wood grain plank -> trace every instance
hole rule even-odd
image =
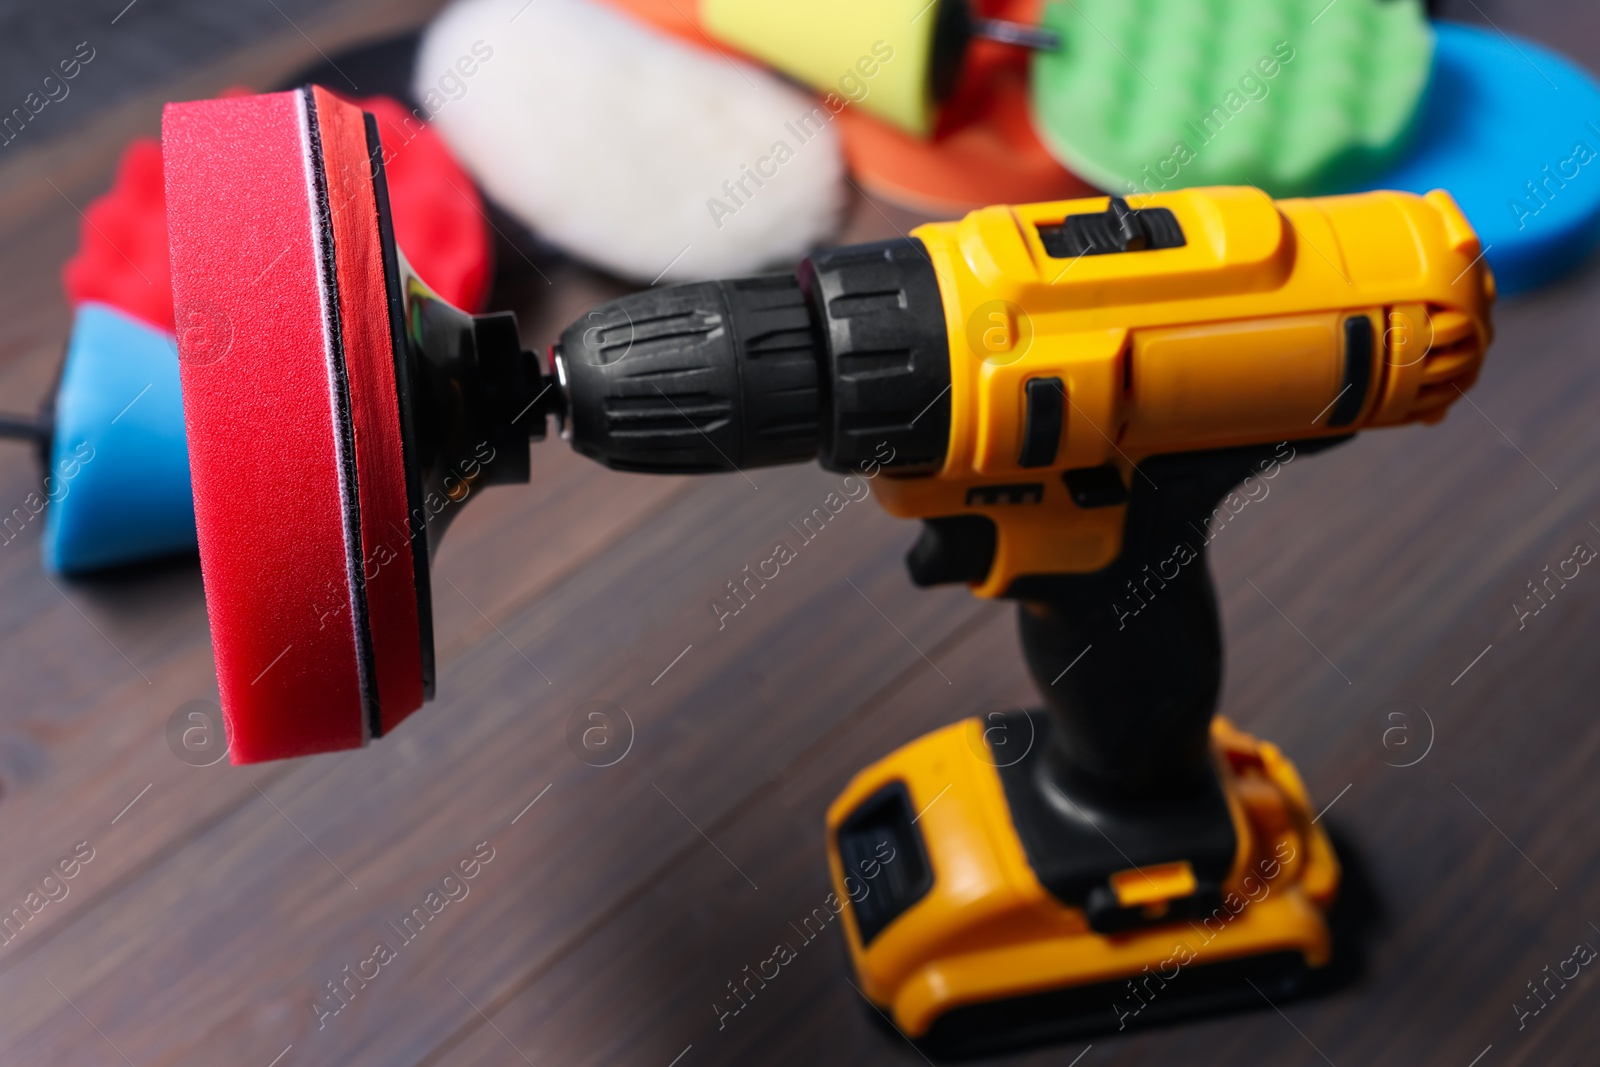
[[[845,716],[884,673],[912,667],[935,690],[948,686],[911,645],[927,648],[979,608],[963,591],[913,591],[896,566],[909,531],[861,502],[851,505],[780,575],[722,632],[707,604],[727,576],[768,552],[792,516],[823,500],[839,478],[802,468],[761,473],[758,492],[735,476],[702,480],[656,519],[503,623],[493,639],[476,642],[441,677],[442,700],[395,736],[365,752],[310,760],[271,787],[281,815],[265,803],[248,805],[54,937],[45,969],[71,982],[61,988],[137,1059],[179,1063],[203,1046],[208,1057],[253,1055],[276,1040],[313,1042],[331,1058],[384,1060],[454,1033],[472,1010],[439,996],[463,952],[507,975],[560,945],[573,929],[605,920],[612,903],[665,857],[708,848],[697,832]],[[331,978],[461,856],[486,837],[502,849],[440,936],[406,947],[401,979],[314,1034],[310,1003],[325,972]],[[630,711],[639,732],[629,759],[609,773],[581,765],[565,745],[567,717],[578,703],[594,698],[615,700]],[[22,971],[0,977],[20,998],[12,1008],[19,1050],[62,1049],[71,1009]],[[198,1029],[159,1021],[123,974],[128,967],[160,977]],[[214,937],[172,940],[171,919],[130,934],[125,916],[161,914],[177,899],[191,922]],[[510,818],[552,781],[553,789],[513,830]],[[682,640],[697,647],[652,687]],[[625,652],[629,626],[641,627],[633,655]],[[524,654],[555,682],[546,687]],[[864,597],[893,619],[904,640]],[[248,979],[234,968],[250,957]],[[192,1032],[200,1045],[178,1047]]]
[[[857,1011],[837,943],[818,943],[720,1035],[708,997],[824,892],[820,810],[859,764],[987,699],[1027,698],[1008,613],[949,594],[910,591],[895,560],[911,531],[856,505],[721,632],[708,603],[830,484],[820,471],[754,472],[760,491],[728,478],[695,483],[610,476],[549,445],[535,452],[535,485],[486,494],[462,515],[438,559],[438,602],[443,698],[371,751],[252,771],[185,768],[166,751],[160,728],[178,702],[213,692],[197,573],[184,565],[54,591],[39,577],[32,534],[0,551],[0,765],[0,904],[18,901],[77,839],[93,842],[97,857],[17,943],[0,947],[1,1049],[20,1062],[118,1062],[97,1027],[136,1063],[268,1062],[292,1042],[291,1063],[517,1063],[508,1042],[537,1062],[667,1063],[692,1043],[682,1063],[922,1062]],[[1600,586],[1587,570],[1520,631],[1510,605],[1599,518],[1595,288],[1595,269],[1497,310],[1500,336],[1480,384],[1441,427],[1376,434],[1291,467],[1214,545],[1231,655],[1224,710],[1286,748],[1324,801],[1350,786],[1330,815],[1357,838],[1388,912],[1365,983],[1334,998],[1284,1008],[1295,1028],[1268,1010],[1097,1044],[1083,1063],[1306,1062],[1467,1063],[1492,1042],[1488,1064],[1581,1062],[1600,1035],[1587,975],[1519,1032],[1509,1005],[1586,935],[1599,856],[1594,702]],[[43,393],[67,320],[52,274],[73,243],[77,218],[45,177],[80,204],[102,186],[128,134],[155,131],[160,96],[202,95],[237,80],[264,85],[315,53],[289,33],[184,74],[169,92],[141,95],[85,124],[82,134],[0,165],[0,394],[15,408]],[[484,838],[499,850],[481,876],[320,1034],[308,1005],[318,989]],[[584,767],[566,747],[568,716],[591,698],[624,704],[638,728],[633,752],[613,769]],[[608,285],[578,270],[515,302],[535,345]],[[1432,714],[1437,744],[1416,768],[1385,767],[1383,714],[1400,700]],[[433,8],[350,3],[305,28],[326,49]],[[1489,11],[1493,19],[1551,41],[1586,15],[1569,3]],[[850,239],[905,230],[911,217],[858,206]],[[32,482],[19,452],[0,468],[0,502],[21,499]],[[851,578],[917,645],[899,637],[842,579]],[[1078,1045],[1007,1061],[1064,1064]]]
[[[1594,367],[1586,352],[1595,313],[1570,298],[1595,284],[1590,272],[1558,296],[1511,305],[1501,316],[1497,353],[1474,399],[1562,484],[1558,495],[1465,404],[1440,427],[1381,435],[1287,467],[1266,498],[1242,512],[1214,545],[1230,635],[1227,713],[1286,747],[1325,804],[1351,786],[1329,818],[1353,838],[1388,913],[1363,985],[1334,997],[1284,1007],[1294,1027],[1270,1009],[1096,1044],[1095,1062],[1321,1062],[1317,1048],[1338,1063],[1466,1063],[1492,1043],[1513,1062],[1557,1062],[1595,1037],[1593,1006],[1578,987],[1522,1032],[1508,1006],[1587,934],[1587,890],[1600,872],[1600,842],[1585,816],[1600,800],[1593,764],[1600,751],[1600,722],[1574,711],[1600,681],[1600,666],[1577,650],[1600,625],[1600,586],[1577,581],[1521,634],[1507,605],[1526,575],[1566,552],[1600,502],[1588,457],[1600,450],[1600,428],[1581,408],[1548,399],[1593,391]],[[822,808],[857,766],[930,726],[924,693],[910,688],[864,708],[714,829],[720,844],[763,875],[761,894],[745,897],[737,873],[685,863],[667,872],[555,968],[536,967],[510,990],[492,973],[466,978],[462,988],[480,1005],[503,1003],[491,1028],[476,1019],[427,1063],[505,1062],[507,1041],[531,1057],[571,1063],[666,1062],[690,1045],[690,1063],[920,1063],[914,1052],[865,1022],[845,981],[842,945],[817,942],[721,1031],[711,1005],[742,966],[770,955],[769,943],[828,892],[818,827]],[[953,703],[980,704],[986,678],[1015,700],[1029,699],[1009,619],[991,618],[935,653],[957,685]],[[1413,749],[1383,748],[1386,701],[1415,699],[1432,710],[1439,741],[1427,758],[1409,769],[1386,766],[1421,754],[1425,720],[1412,711]],[[1348,685],[1244,578],[1255,581],[1352,676]],[[1082,1044],[1008,1059],[1006,1063],[1065,1063]],[[1449,683],[1488,638],[1505,643],[1458,684]]]
[[[0,946],[0,970],[13,965],[119,879],[143,869],[256,795],[252,786],[282,777],[284,766],[226,772],[185,767],[168,751],[164,733],[168,716],[187,700],[216,698],[198,567],[191,558],[78,581],[43,576],[38,565],[39,518],[0,550],[0,673],[8,682],[0,702],[0,845],[10,861],[0,876],[0,900],[17,907],[78,840],[102,846],[63,900],[40,911],[13,942]],[[74,242],[79,220],[67,197],[82,204],[105,184],[124,143],[135,132],[153,132],[163,94],[146,94],[91,122],[86,137],[11,156],[0,170],[0,230],[10,254],[0,262],[11,284],[0,286],[0,300],[9,312],[0,345],[0,387],[14,409],[27,408],[53,375],[68,320],[56,275],[29,264],[62,261]],[[672,479],[596,481],[584,464],[558,445],[535,450],[533,487],[478,494],[446,542],[445,573],[452,553],[493,553],[484,535],[506,547],[507,558],[481,590],[465,577],[462,588],[490,612],[525,599],[648,515],[680,488]],[[268,84],[316,52],[287,25],[288,36],[191,74],[172,94],[207,92],[249,77]],[[315,38],[336,41],[419,17],[419,7],[402,8],[374,17],[345,4],[324,21],[305,24]],[[565,277],[561,299],[530,306],[529,327],[617,290],[616,283]],[[0,470],[0,499],[20,506],[38,483],[30,453],[13,443]],[[462,603],[445,602],[441,622],[457,644],[439,649],[443,660],[459,653],[480,618]],[[497,530],[541,528],[527,549],[513,551]],[[109,821],[137,794],[140,806],[113,829]],[[558,527],[543,520],[554,514],[569,517]],[[50,190],[49,179],[69,194],[63,198]]]

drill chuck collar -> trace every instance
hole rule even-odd
[[[706,473],[818,459],[827,469],[850,470],[893,449],[889,470],[906,474],[936,471],[944,461],[950,429],[950,363],[938,281],[921,241],[909,238],[819,252],[802,263],[796,275],[772,275],[647,290],[603,304],[567,329],[553,353],[574,449],[614,469],[659,473]]]

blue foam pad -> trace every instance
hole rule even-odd
[[[54,434],[44,493],[49,498],[41,544],[45,567],[56,573],[82,572],[169,554],[195,552],[197,545],[175,339],[169,334],[101,303],[78,305],[56,399]]]
[[[1438,22],[1431,80],[1415,141],[1401,163],[1365,188],[1426,192],[1437,187],[1449,191],[1479,234],[1501,295],[1545,284],[1581,261],[1600,239],[1600,89],[1588,73],[1560,55],[1525,40],[1490,29]]]

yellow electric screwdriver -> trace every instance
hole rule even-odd
[[[1205,556],[1209,538],[1288,463],[1369,427],[1438,419],[1476,376],[1489,340],[1493,283],[1475,235],[1448,194],[1375,193],[1275,203],[1259,190],[1220,188],[987,209],[887,242],[816,252],[795,273],[647,290],[600,306],[561,334],[551,380],[507,313],[471,317],[436,297],[395,248],[376,121],[314,86],[304,92],[170,106],[165,117],[167,196],[188,435],[210,619],[234,758],[249,761],[357,745],[396,726],[433,688],[428,557],[473,486],[528,479],[528,446],[555,416],[574,448],[616,468],[668,472],[715,471],[817,459],[828,468],[868,474],[890,512],[924,521],[907,563],[916,583],[965,582],[980,596],[1017,599],[1023,648],[1047,710],[964,720],[914,741],[857,774],[828,810],[826,840],[835,892],[806,926],[841,920],[860,989],[912,1039],[958,1053],[1082,1029],[1119,1029],[1240,998],[1283,997],[1328,964],[1339,862],[1292,765],[1275,749],[1214,718],[1223,661],[1219,611]],[[304,503],[296,537],[262,536],[287,493]],[[256,251],[294,248],[264,291]]]
[[[677,472],[722,470],[816,458],[829,468],[885,475],[873,484],[889,512],[925,522],[907,563],[917,584],[966,581],[978,596],[1018,599],[1023,650],[1050,711],[965,720],[921,738],[858,774],[827,814],[828,855],[859,988],[909,1036],[954,1053],[1152,1021],[1255,992],[1288,994],[1331,957],[1325,913],[1337,892],[1339,863],[1292,765],[1273,747],[1214,719],[1222,666],[1221,626],[1205,553],[1210,538],[1282,465],[1369,427],[1435,421],[1475,378],[1491,335],[1492,280],[1472,229],[1448,194],[1377,193],[1276,202],[1251,187],[987,208],[898,240],[818,252],[794,276],[753,278],[648,291],[605,304],[568,330],[553,352],[568,435],[575,448],[616,468]]]

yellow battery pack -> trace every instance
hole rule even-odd
[[[1156,917],[1170,910],[1172,921],[1119,932],[1096,931],[1082,909],[1064,905],[1041,883],[1019,842],[1001,775],[1026,745],[1033,755],[1046,741],[1044,715],[964,720],[914,741],[857,774],[832,805],[827,816],[829,859],[838,900],[847,901],[845,933],[861,991],[906,1035],[938,1052],[960,1055],[1175,1018],[1222,1003],[1217,992],[1250,994],[1249,980],[1268,996],[1289,995],[1329,961],[1332,947],[1325,914],[1339,887],[1340,865],[1294,768],[1275,746],[1243,733],[1220,717],[1212,725],[1212,752],[1238,837],[1238,851],[1219,895],[1200,910],[1180,913],[1176,905],[1196,889],[1186,864],[1130,867],[1109,879],[1118,903]]]

